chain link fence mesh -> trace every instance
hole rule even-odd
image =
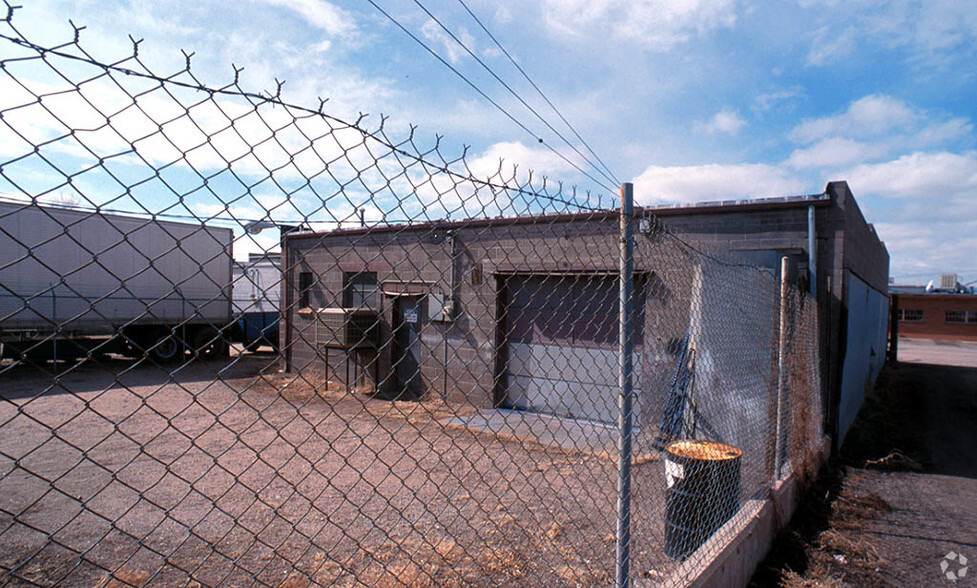
[[[10,8],[0,35],[0,213],[0,574],[8,585],[227,585],[305,586],[604,585],[614,581],[618,488],[618,213],[615,200],[567,187],[503,163],[444,156],[439,145],[341,119],[282,101],[280,94],[247,93],[237,82],[214,88],[198,80],[189,66],[171,75],[153,74],[134,50],[117,61],[98,61],[76,38],[59,46],[38,46],[15,27]],[[750,500],[762,500],[775,477],[809,470],[822,428],[817,305],[791,285],[786,298],[787,338],[780,340],[781,288],[775,274],[686,242],[659,219],[639,210],[634,245],[634,421],[632,471],[631,579],[637,583],[680,585],[691,578],[670,576],[680,562],[699,550]],[[775,464],[779,430],[784,466]]]

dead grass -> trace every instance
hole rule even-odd
[[[822,565],[818,565],[809,570],[808,573],[803,576],[791,570],[786,571],[780,583],[780,588],[845,588],[849,585],[843,579],[831,575],[830,569]]]
[[[833,527],[851,530],[860,530],[863,526],[865,521],[875,517],[879,514],[892,510],[892,508],[880,495],[873,493],[855,495],[843,494],[832,506],[831,522]]]
[[[859,474],[854,472],[844,476],[843,469],[834,474],[824,475],[804,506],[803,520],[792,522],[793,527],[781,534],[776,548],[783,559],[776,565],[774,574],[769,574],[764,579],[754,578],[754,586],[769,585],[775,582],[785,588],[834,587],[872,585],[886,585],[881,571],[890,563],[882,556],[879,546],[865,530],[869,522],[876,519],[893,509],[882,497],[873,492],[858,491]]]
[[[863,467],[870,469],[920,472],[924,469],[921,463],[898,450],[894,450],[883,458],[866,460]]]

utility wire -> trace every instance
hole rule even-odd
[[[406,34],[446,67],[450,70],[516,125],[525,131],[582,174],[600,186],[613,193],[617,189],[592,175],[558,151],[544,142],[538,135],[517,119],[483,91],[456,68],[449,63],[423,41],[382,8],[373,0],[367,1],[396,26]]]
[[[551,131],[555,134],[572,150],[606,179],[611,182],[620,184],[620,182],[589,160],[587,156],[582,153],[535,109],[529,104],[507,83],[498,75],[439,19],[418,0],[414,0],[415,4],[461,47],[486,71]]]
[[[461,5],[502,52],[549,106],[602,166],[616,183],[620,184],[621,182],[613,172],[576,130],[555,105],[550,100],[542,90],[530,77],[512,56],[474,13],[469,7],[464,0],[458,0]]]

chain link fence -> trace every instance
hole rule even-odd
[[[117,61],[99,61],[76,38],[60,46],[38,46],[17,29],[10,8],[0,35],[0,194],[0,574],[9,585],[227,585],[307,586],[606,585],[616,581],[679,586],[692,578],[670,575],[688,557],[709,557],[710,537],[729,532],[742,505],[764,498],[775,479],[810,468],[822,429],[817,307],[781,276],[686,241],[646,210],[622,218],[617,199],[577,190],[498,161],[445,156],[437,141],[426,145],[413,132],[397,139],[378,127],[286,103],[279,94],[248,93],[237,83],[208,87],[187,67],[171,75],[153,74],[134,50]],[[622,456],[622,386],[631,386],[629,451]],[[633,274],[621,281],[622,246],[632,251]],[[632,328],[621,334],[622,307]]]

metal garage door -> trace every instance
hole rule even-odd
[[[506,400],[510,407],[564,416],[610,422],[617,421],[618,375],[618,281],[616,276],[578,274],[555,276],[514,276],[507,279],[503,293],[505,302],[503,315]],[[643,289],[636,279],[636,350],[641,343],[641,325],[643,321]],[[635,389],[639,384],[640,354],[635,353]]]

